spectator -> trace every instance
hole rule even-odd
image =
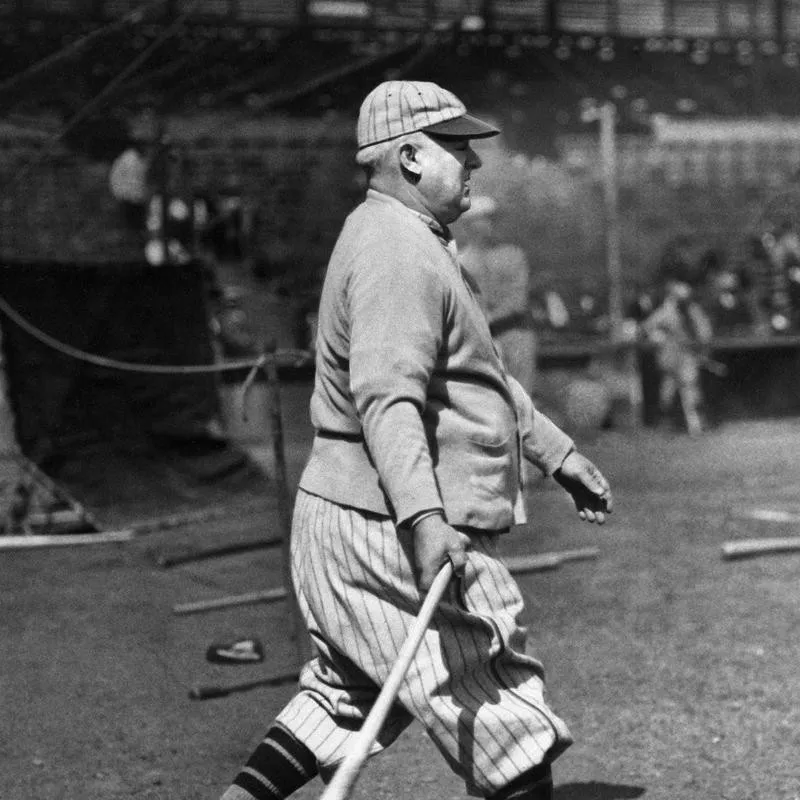
[[[704,308],[709,315],[715,332],[726,334],[744,333],[752,329],[754,319],[747,301],[747,296],[739,272],[727,266],[721,255],[716,250],[709,250],[701,258],[700,272],[703,283],[701,301]]]
[[[466,243],[461,250],[461,262],[476,285],[493,336],[509,373],[518,380],[529,395],[534,393],[537,352],[537,338],[529,306],[530,267],[524,251],[518,246],[503,242],[497,236],[495,219],[498,209],[496,201],[488,196],[472,198],[472,207],[464,216]]]

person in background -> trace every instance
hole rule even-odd
[[[747,298],[747,288],[743,283],[740,271],[728,266],[722,258],[715,260],[706,257],[701,267],[703,284],[701,302],[711,321],[715,332],[719,335],[733,335],[750,333],[755,323]]]
[[[644,321],[642,327],[648,342],[654,345],[657,365],[660,373],[659,410],[662,422],[670,418],[677,398],[688,431],[692,436],[701,433],[704,427],[701,411],[703,400],[701,384],[701,368],[708,359],[708,349],[713,333],[710,319],[693,295],[693,277],[685,266],[673,263],[663,271],[664,299]]]
[[[536,329],[549,333],[569,333],[571,329],[572,319],[567,303],[558,288],[557,282],[552,272],[546,271],[536,275],[535,284],[530,296],[531,308],[531,315]]]
[[[218,303],[219,307],[217,313],[213,316],[211,327],[220,360],[234,360],[257,356],[263,348],[256,335],[245,309],[245,293],[241,288],[234,286],[224,286],[219,290]]]
[[[537,348],[537,338],[529,305],[530,283],[530,266],[524,251],[518,246],[503,241],[497,236],[496,218],[499,204],[489,196],[472,197],[470,210],[462,217],[465,230],[465,242],[460,251],[460,261],[473,281],[493,336],[508,371],[532,397],[535,392]]]
[[[125,225],[140,234],[143,232],[147,205],[152,193],[152,189],[150,172],[155,153],[155,145],[138,138],[131,137],[129,144],[113,161],[108,174],[109,189],[113,197],[119,204]]]

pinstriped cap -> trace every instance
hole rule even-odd
[[[479,119],[468,114],[465,106],[454,94],[431,82],[411,81],[388,81],[380,84],[368,94],[361,106],[357,127],[357,141],[359,149],[417,131],[425,131],[439,135],[463,138],[484,138],[497,135],[499,130]]]

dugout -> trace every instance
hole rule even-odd
[[[142,220],[134,224],[111,187],[112,155],[120,152],[120,142],[102,157],[44,141],[42,136],[0,129],[0,174],[10,189],[0,203],[0,298],[42,332],[73,348],[122,361],[151,364],[212,364],[209,297],[211,286],[228,277],[247,289],[262,339],[275,338],[279,348],[295,344],[293,331],[284,319],[300,300],[298,291],[323,261],[350,199],[335,194],[333,185],[349,186],[353,172],[352,158],[339,158],[349,139],[330,122],[302,124],[266,123],[224,127],[219,120],[173,121],[170,132],[191,197],[216,199],[234,183],[244,202],[258,209],[261,222],[250,238],[247,259],[219,255],[208,270],[197,261],[147,264],[148,230]],[[120,520],[169,514],[232,502],[264,503],[268,460],[258,454],[259,469],[251,459],[255,437],[270,431],[232,424],[231,383],[244,380],[245,374],[146,375],[95,367],[48,347],[0,312],[9,402],[14,417],[15,437],[24,454],[89,507]],[[289,287],[286,297],[259,292],[269,279]],[[252,390],[249,406],[263,386]]]
[[[252,497],[254,501],[265,494],[266,478],[244,451],[225,438],[220,412],[218,377],[213,374],[150,374],[100,366],[77,357],[72,349],[131,364],[160,365],[211,365],[213,360],[206,307],[204,272],[196,262],[159,269],[141,262],[80,265],[45,262],[7,262],[0,266],[0,294],[4,307],[1,324],[7,386],[18,446],[27,457],[97,513],[120,520],[154,516]],[[44,343],[31,326],[53,341]],[[27,325],[8,315],[10,307]]]

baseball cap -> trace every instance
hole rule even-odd
[[[451,92],[432,82],[395,80],[381,83],[370,92],[362,103],[357,124],[357,141],[359,149],[393,139],[412,132],[423,131],[441,136],[464,138],[485,138],[497,135],[500,131],[488,123],[469,114],[463,102]]]

